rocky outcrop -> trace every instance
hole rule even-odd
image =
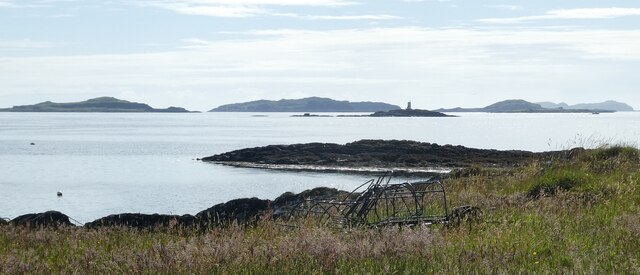
[[[323,199],[327,199],[327,200],[335,198],[341,195],[348,195],[349,192],[344,191],[333,188],[323,187],[319,187],[309,190],[307,190],[297,194],[291,192],[287,192],[281,195],[273,201],[274,208],[297,204],[306,200],[307,199],[312,199],[316,200]]]
[[[333,188],[323,187],[319,187],[309,190],[307,190],[297,194],[290,192],[284,193],[277,198],[272,202],[272,211],[273,218],[280,218],[286,216],[293,207],[308,199],[313,200],[330,200],[338,198],[347,196],[349,192],[340,190]]]
[[[316,143],[285,145],[274,145],[262,147],[244,149],[203,158],[201,161],[221,163],[244,163],[300,165],[319,165],[331,167],[440,167],[447,167],[456,168],[477,165],[488,167],[511,167],[519,165],[537,156],[538,154],[525,151],[506,151],[477,149],[460,146],[444,145],[411,141],[389,140],[363,140],[343,145],[327,143]]]
[[[246,226],[255,224],[262,219],[273,217],[274,218],[280,217],[284,214],[293,206],[307,199],[332,199],[337,197],[342,194],[346,195],[348,192],[339,190],[332,188],[320,187],[311,190],[307,190],[297,194],[289,192],[283,194],[273,201],[254,198],[249,198],[237,199],[215,205],[212,207],[198,213],[194,216],[190,215],[173,215],[151,214],[129,213],[110,215],[85,224],[84,226],[88,228],[113,227],[125,227],[141,229],[166,228],[197,226],[204,228],[223,226],[234,224]]]
[[[107,216],[86,224],[85,227],[89,228],[108,227],[121,226],[119,227],[142,228],[173,227],[180,226],[185,227],[194,225],[196,222],[196,218],[191,215],[184,215],[180,216],[176,215],[148,214],[132,213],[126,213],[122,214],[116,214]]]
[[[241,225],[251,225],[256,223],[268,213],[271,209],[271,200],[263,200],[256,198],[245,198],[243,199],[238,199],[219,204],[198,213],[195,216],[201,226],[207,227],[228,225],[235,222]]]
[[[52,227],[56,228],[62,226],[75,226],[70,222],[70,218],[66,215],[60,212],[56,211],[49,211],[42,213],[27,214],[14,218],[8,223],[15,226],[24,226],[33,228],[44,227]]]

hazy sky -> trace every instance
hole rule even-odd
[[[222,104],[253,100],[323,96],[337,99],[381,101],[402,105],[411,100],[415,108],[464,107],[484,106],[501,100],[520,98],[532,101],[596,102],[611,99],[625,102],[640,110],[640,1],[561,0],[480,1],[476,0],[154,0],[0,0],[0,108],[49,100],[58,102],[77,101],[100,96],[113,96],[128,100],[148,103],[155,107],[180,106],[195,110],[207,110]]]

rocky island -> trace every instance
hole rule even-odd
[[[298,99],[283,99],[276,101],[266,100],[262,100],[224,105],[214,108],[209,112],[300,112],[304,113],[319,112],[368,112],[387,111],[401,108],[395,105],[379,102],[359,102],[339,101],[328,98],[313,97]]]
[[[455,116],[449,115],[442,113],[433,111],[417,109],[413,109],[411,106],[411,102],[409,102],[406,109],[395,109],[387,111],[378,111],[372,114],[366,115],[339,115],[336,117],[457,117]]]
[[[463,146],[443,145],[413,141],[399,140],[361,140],[343,145],[330,143],[316,143],[285,145],[273,145],[264,147],[248,148],[207,157],[201,159],[202,161],[241,167],[293,170],[350,172],[363,172],[395,170],[401,172],[430,174],[431,173],[446,173],[458,168],[466,168],[474,166],[493,168],[515,167],[533,159],[551,154],[552,153],[536,153],[525,151],[504,151],[468,148]]]
[[[56,103],[48,101],[32,105],[15,106],[11,108],[4,109],[0,109],[0,112],[98,112],[121,113],[140,113],[144,112],[155,113],[191,113],[187,110],[179,107],[171,107],[164,109],[156,109],[146,104],[126,101],[111,97],[100,97],[80,102],[64,103]]]
[[[378,111],[368,116],[373,117],[455,117],[450,115],[439,112],[417,109],[411,109],[411,102],[406,109],[398,109],[387,111]]]

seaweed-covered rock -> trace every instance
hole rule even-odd
[[[107,216],[86,224],[85,227],[92,228],[102,227],[117,226],[136,228],[143,228],[147,229],[161,227],[187,226],[191,226],[195,224],[195,217],[191,215],[185,215],[181,216],[175,215],[149,214],[131,213],[125,213],[121,214],[116,214]]]
[[[70,222],[69,216],[57,211],[46,211],[48,212],[40,213],[26,214],[12,219],[9,223],[13,225],[19,226],[36,227],[54,227],[54,228],[62,226],[74,226],[74,224]]]
[[[205,227],[227,225],[231,224],[235,222],[242,225],[252,225],[257,223],[263,215],[271,211],[271,200],[263,200],[256,198],[243,198],[229,201],[225,203],[218,204],[210,208],[196,214],[196,218],[201,225]]]
[[[331,167],[387,167],[406,168],[425,167],[469,167],[476,165],[483,167],[508,167],[517,166],[529,160],[547,155],[542,153],[535,153],[524,151],[504,151],[468,148],[463,146],[441,145],[414,141],[398,140],[362,140],[342,145],[327,143],[316,143],[285,145],[275,145],[243,149],[203,158],[202,161],[208,162],[227,163],[233,165],[244,163],[284,165],[319,165]]]

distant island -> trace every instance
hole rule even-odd
[[[415,109],[395,109],[397,110],[383,111],[376,112],[368,116],[372,117],[455,117],[450,115],[439,112],[425,110]]]
[[[80,102],[64,103],[56,103],[48,101],[32,105],[15,106],[11,108],[4,109],[0,109],[0,112],[99,112],[122,113],[144,112],[163,113],[191,113],[187,110],[179,107],[171,107],[164,109],[155,109],[146,104],[126,101],[111,97],[100,97]]]
[[[283,99],[276,101],[266,100],[262,100],[224,105],[214,108],[209,112],[306,112],[368,112],[387,111],[401,108],[399,106],[380,102],[354,102],[333,100],[329,98],[313,97],[299,99]]]
[[[524,100],[516,99],[514,100],[507,100],[495,103],[491,105],[481,108],[464,108],[442,109],[434,110],[438,112],[476,112],[499,113],[611,113],[617,110],[595,108],[573,109],[567,109],[562,107],[552,108],[545,108],[540,104],[532,103]],[[590,105],[598,107],[602,105]]]
[[[410,101],[405,109],[397,109],[386,111],[378,111],[368,116],[373,117],[453,117],[455,116],[448,115],[440,112],[425,110],[417,109],[413,109]]]
[[[394,109],[396,110],[384,111],[379,111],[372,114],[364,115],[337,115],[336,117],[398,117],[455,117],[457,116],[448,115],[443,113],[425,110],[413,109]],[[321,115],[306,113],[302,115],[293,115],[290,117],[302,117],[306,118],[321,117],[334,117],[330,115]]]
[[[573,105],[569,105],[566,103],[540,102],[536,103],[542,106],[542,107],[552,109],[556,109],[560,108],[568,110],[582,109],[599,110],[608,110],[620,112],[631,111],[635,111],[633,107],[625,103],[610,100],[600,103],[586,103]]]

